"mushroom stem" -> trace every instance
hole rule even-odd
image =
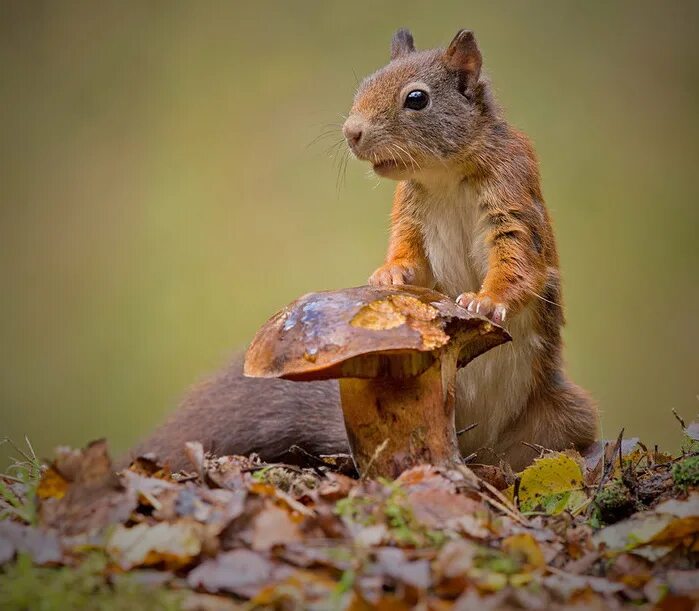
[[[362,475],[371,477],[382,476],[394,478],[406,469],[420,463],[447,465],[461,462],[454,424],[455,381],[457,353],[450,350],[438,355],[433,364],[420,375],[401,378],[339,379],[341,402],[349,441],[356,467]],[[381,451],[376,450],[386,443]]]

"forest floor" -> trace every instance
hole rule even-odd
[[[264,463],[254,456],[206,457],[198,443],[187,444],[191,471],[172,474],[152,456],[139,457],[128,470],[114,474],[105,441],[96,441],[83,450],[58,449],[52,462],[43,465],[30,448],[16,447],[17,461],[0,480],[0,609],[290,609],[347,610],[590,609],[640,608],[689,610],[699,607],[699,423],[682,424],[686,441],[674,457],[629,438],[597,443],[583,455],[531,447],[538,459],[518,475],[504,466],[463,465],[449,470],[417,465],[393,481],[355,478],[348,457],[314,458],[312,468]]]

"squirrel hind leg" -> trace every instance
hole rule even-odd
[[[496,449],[496,453],[518,471],[529,465],[538,456],[537,447],[555,451],[573,448],[582,451],[596,440],[598,431],[598,419],[597,406],[585,390],[570,381],[563,372],[558,372],[553,383],[545,390],[533,393],[526,408],[518,419],[508,427],[510,432],[505,432],[501,442]]]

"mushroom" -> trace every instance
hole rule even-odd
[[[307,294],[277,313],[258,331],[246,354],[244,374],[251,377],[276,377],[298,381],[339,379],[341,405],[352,455],[358,470],[362,475],[395,477],[407,468],[419,463],[450,465],[460,460],[454,422],[455,380],[457,370],[482,353],[510,339],[506,331],[482,317],[470,313],[445,296],[433,290],[414,286],[384,287],[363,286],[347,289]]]

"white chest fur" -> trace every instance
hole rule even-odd
[[[423,202],[419,213],[425,250],[431,265],[438,289],[453,298],[466,291],[478,291],[487,270],[487,257],[484,240],[485,225],[480,213],[475,190],[465,182],[427,191],[427,201]]]
[[[506,325],[513,338],[512,342],[496,348],[476,359],[460,372],[457,378],[456,428],[477,422],[479,426],[461,437],[460,442],[462,452],[469,453],[483,447],[493,447],[510,422],[519,415],[526,406],[533,380],[532,365],[541,341],[533,328],[531,308],[526,308],[514,316],[509,316]],[[425,250],[433,272],[437,289],[454,298],[463,292],[478,292],[488,270],[487,223],[478,204],[478,193],[465,182],[447,188],[429,189],[425,192],[418,211]]]

